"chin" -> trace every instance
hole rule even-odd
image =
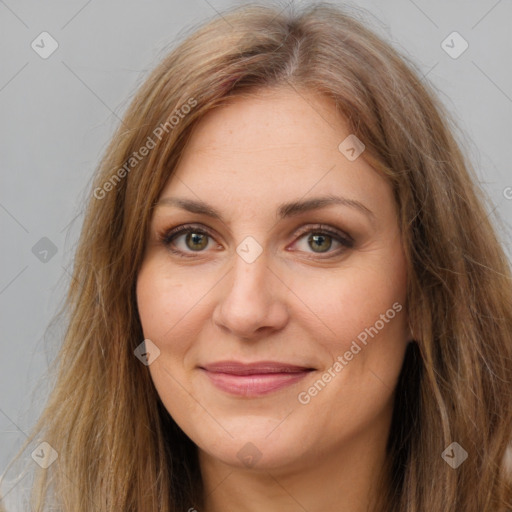
[[[192,439],[206,455],[230,466],[255,470],[268,470],[282,468],[293,465],[303,458],[307,453],[305,441],[288,429],[275,428],[279,423],[272,419],[258,417],[252,418],[244,417],[233,423],[219,421],[233,437],[224,431],[222,435],[212,437],[211,432],[196,433]],[[302,430],[306,430],[305,424]]]

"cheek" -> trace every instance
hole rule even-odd
[[[154,261],[150,261],[144,265],[139,273],[137,281],[137,305],[145,337],[153,340],[159,344],[173,338],[178,339],[183,339],[183,329],[193,327],[194,322],[190,322],[189,318],[201,310],[200,299],[205,292],[198,288],[198,283],[188,280],[186,284],[180,273],[175,271],[171,274],[166,266]]]
[[[192,428],[190,414],[190,408],[194,405],[188,392],[186,356],[192,346],[191,342],[196,336],[197,323],[191,320],[198,311],[200,295],[196,298],[185,292],[189,289],[177,277],[176,271],[172,277],[167,269],[155,259],[150,259],[142,266],[137,279],[137,303],[144,336],[154,342],[160,350],[160,354],[148,367],[150,374],[159,396],[167,410],[175,419],[179,419],[180,425],[188,431]]]
[[[384,265],[383,258],[374,258],[381,260],[375,264],[359,264],[341,269],[327,278],[319,280],[302,275],[295,278],[291,287],[301,300],[297,304],[301,311],[296,310],[295,321],[301,322],[304,331],[313,331],[312,327],[316,324],[317,334],[314,339],[334,358],[350,349],[353,340],[359,339],[361,342],[376,339],[376,328],[382,349],[387,345],[401,345],[404,337],[406,318],[405,311],[406,289],[406,273],[403,261],[398,257]]]
[[[318,348],[326,353],[326,365],[319,374],[317,380],[301,388],[298,400],[311,420],[340,430],[347,436],[359,428],[368,427],[389,410],[391,398],[401,369],[407,341],[406,329],[407,319],[405,307],[406,291],[405,271],[399,265],[391,278],[389,273],[382,273],[368,267],[353,269],[342,278],[324,287],[325,293],[315,290],[311,302],[321,318],[319,334],[315,339]]]

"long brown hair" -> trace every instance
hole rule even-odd
[[[146,367],[133,354],[143,337],[135,296],[136,278],[143,256],[152,207],[180,159],[192,131],[208,111],[227,103],[229,98],[267,87],[286,86],[329,96],[366,148],[363,156],[392,184],[397,204],[408,273],[407,305],[410,324],[415,340],[407,352],[397,390],[393,421],[388,445],[390,486],[376,510],[399,512],[435,511],[500,512],[512,510],[512,487],[503,463],[512,432],[512,298],[510,265],[485,210],[491,204],[476,185],[477,179],[454,137],[455,125],[413,65],[351,15],[331,4],[309,4],[299,12],[268,6],[251,5],[229,11],[198,28],[160,63],[137,92],[99,166],[87,208],[67,301],[68,329],[57,360],[56,385],[29,440],[47,441],[60,455],[56,463],[38,473],[33,489],[33,511],[41,512],[54,501],[64,512],[170,512],[202,507],[202,488],[195,447],[163,408]],[[441,453],[456,441],[469,455],[456,470],[444,461]]]

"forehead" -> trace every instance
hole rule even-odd
[[[268,152],[274,155],[281,153],[291,156],[287,150],[304,152],[313,147],[330,148],[345,133],[349,132],[346,122],[336,111],[334,102],[327,97],[304,90],[297,91],[288,87],[273,89],[264,89],[249,96],[232,97],[227,104],[212,111],[203,118],[194,131],[190,144],[194,151],[215,151],[221,153],[242,152],[247,153]]]
[[[260,91],[250,96],[234,97],[225,105],[208,113],[195,128],[174,174],[167,183],[161,196],[177,193],[206,198],[231,196],[232,200],[259,201],[262,208],[274,198],[302,198],[311,191],[316,195],[340,192],[359,200],[380,201],[390,190],[384,190],[388,185],[362,157],[350,162],[337,147],[350,133],[348,123],[336,110],[334,102],[327,97],[302,90],[298,92],[290,87]]]

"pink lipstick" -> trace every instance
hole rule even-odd
[[[256,397],[270,393],[291,385],[303,379],[313,368],[270,361],[265,361],[250,363],[242,363],[235,361],[222,361],[205,365],[200,367],[214,386],[223,391],[233,395],[248,397]]]

